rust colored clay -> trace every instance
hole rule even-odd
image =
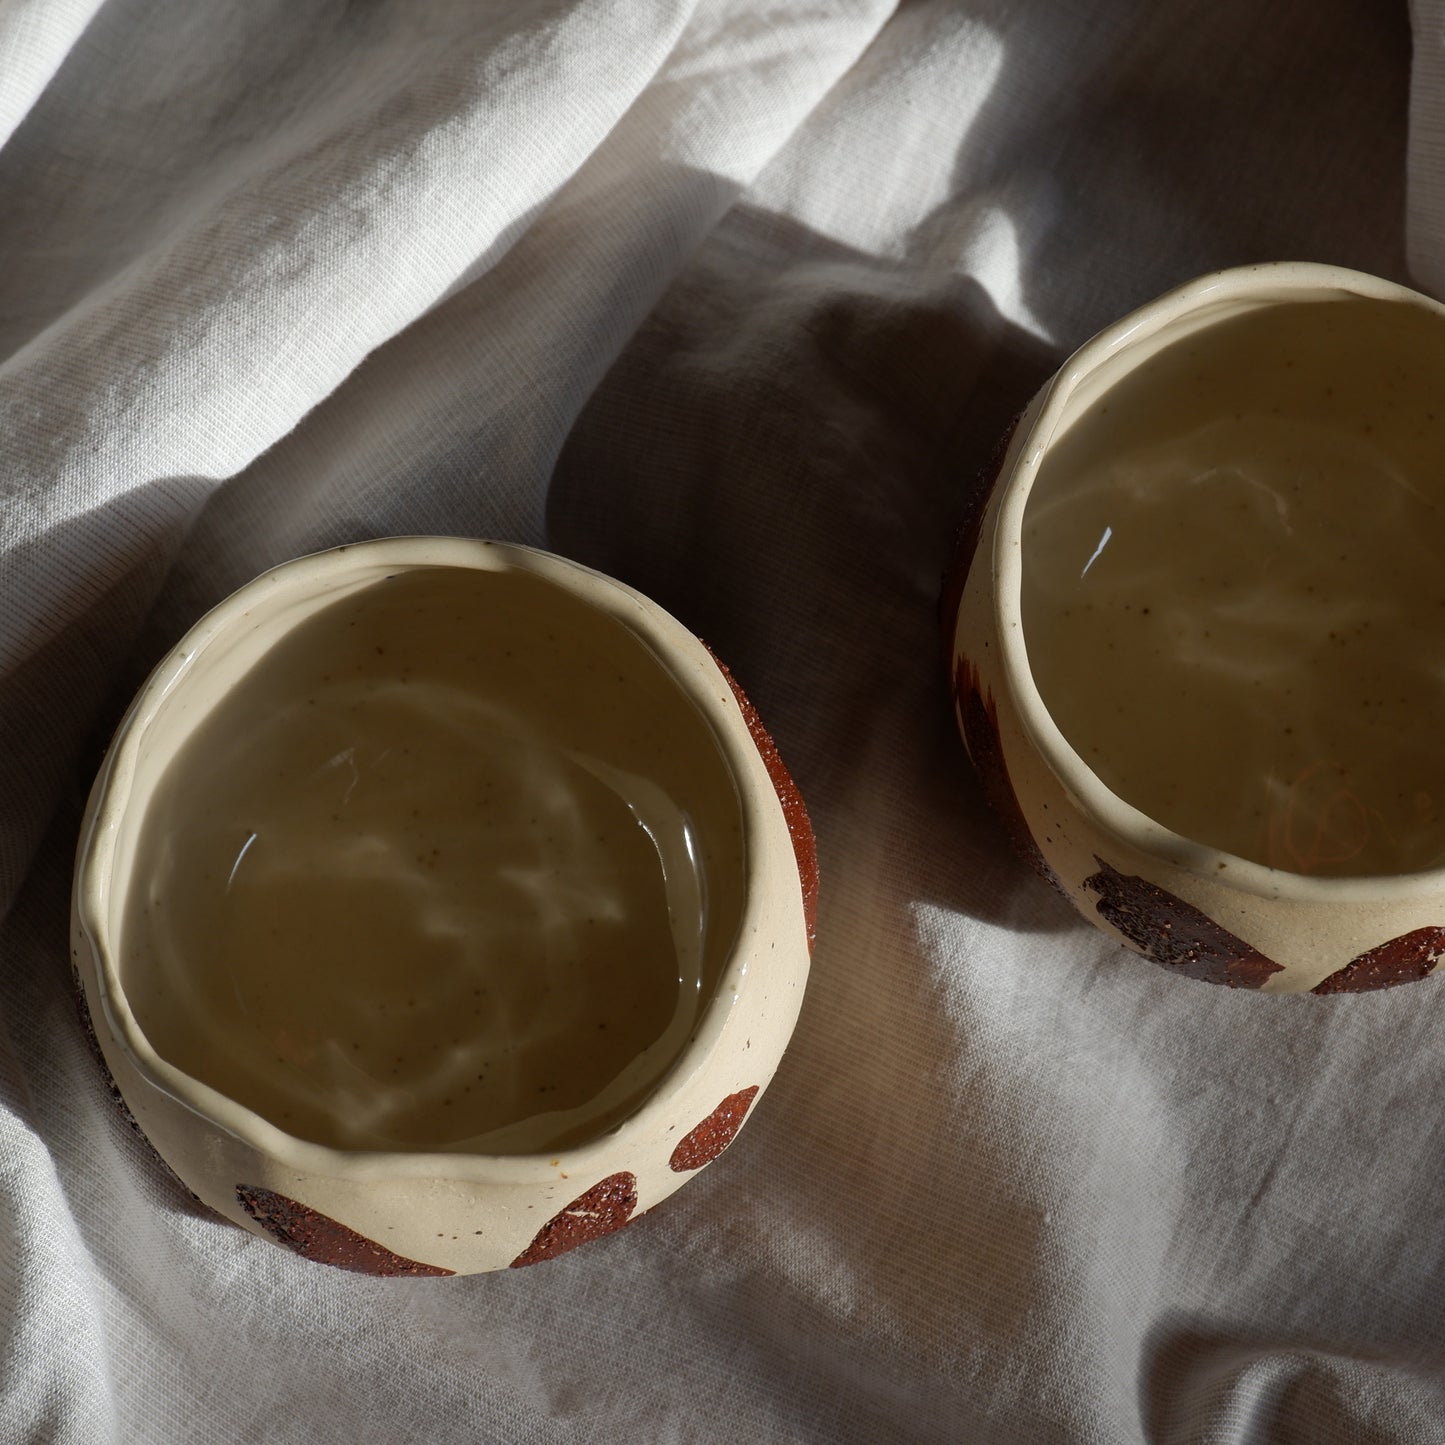
[[[618,1230],[629,1222],[637,1203],[636,1176],[630,1172],[622,1171],[606,1177],[559,1212],[541,1228],[527,1249],[512,1262],[511,1268],[523,1267],[564,1254],[580,1245]]]
[[[1349,993],[1376,990],[1422,979],[1432,972],[1445,953],[1445,928],[1429,925],[1390,940],[1358,956],[1348,964],[1325,979],[1311,991],[1317,994]]]
[[[802,796],[783,762],[776,745],[764,726],[756,710],[725,664],[708,648],[709,652],[731,689],[781,804],[792,843],[800,878],[807,936],[810,952],[815,942],[817,902],[819,880],[816,842]]]
[[[1256,989],[1282,967],[1218,924],[1192,905],[1141,877],[1125,875],[1096,856],[1100,871],[1086,879],[1083,886],[1099,895],[1097,912],[1150,960],[1190,978],[1231,987]]]
[[[400,1256],[328,1216],[283,1195],[258,1187],[238,1185],[235,1193],[245,1212],[279,1241],[310,1260],[355,1272],[379,1276],[452,1276],[452,1270],[425,1264]]]
[[[695,1127],[678,1143],[669,1160],[669,1167],[676,1172],[688,1172],[702,1167],[718,1157],[733,1140],[758,1092],[758,1085],[727,1095],[711,1114]]]

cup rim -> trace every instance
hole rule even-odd
[[[301,1174],[361,1182],[442,1177],[465,1183],[525,1183],[556,1180],[559,1160],[581,1174],[638,1151],[655,1124],[672,1120],[671,1098],[710,1058],[756,971],[737,962],[742,943],[759,929],[767,892],[760,832],[779,803],[729,682],[704,644],[658,604],[619,580],[555,554],[520,544],[456,537],[396,536],[337,546],[279,563],[238,588],[197,620],[150,674],[121,720],[93,787],[80,831],[74,889],[75,920],[88,945],[109,1036],[143,1080],[258,1152]],[[289,586],[299,599],[376,574],[436,566],[536,573],[624,626],[650,651],[678,690],[697,707],[736,789],[742,833],[742,902],[734,938],[713,991],[685,1045],[631,1114],[596,1136],[542,1153],[509,1154],[336,1148],[301,1138],[165,1060],[147,1039],[125,997],[110,921],[109,882],[119,818],[132,804],[137,751],[159,706],[185,679],[196,657],[245,615],[260,595]]]
[[[1321,263],[1281,261],[1230,268],[1202,275],[1174,288],[1097,333],[1068,357],[1041,391],[1008,446],[993,540],[993,609],[1003,675],[1026,736],[1075,803],[1108,835],[1128,848],[1199,878],[1215,879],[1226,869],[1230,887],[1269,899],[1290,898],[1303,903],[1410,901],[1445,890],[1445,866],[1406,873],[1370,875],[1310,875],[1272,867],[1193,840],[1168,828],[1115,793],[1091,769],[1058,727],[1037,689],[1028,657],[1021,612],[1023,515],[1044,453],[1080,383],[1106,360],[1161,331],[1198,307],[1231,300],[1296,300],[1316,291],[1403,303],[1445,319],[1445,305],[1404,285],[1357,271]]]

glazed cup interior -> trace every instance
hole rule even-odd
[[[542,553],[443,539],[390,539],[301,560],[260,578],[202,620],[143,688],[114,741],[80,856],[81,919],[98,957],[102,1004],[111,1030],[144,1076],[244,1140],[298,1166],[343,1176],[497,1173],[526,1178],[563,1147],[577,1159],[633,1127],[712,1049],[745,980],[734,947],[753,910],[749,809],[758,806],[758,764],[720,722],[719,673],[691,634],[616,582]],[[490,853],[476,854],[478,808],[496,811]],[[390,774],[406,749],[430,754]],[[344,709],[360,702],[367,721],[355,724]],[[448,868],[448,850],[474,850]]]
[[[1288,542],[1251,603],[1241,582],[1237,609],[1246,623],[1251,605],[1267,629],[1274,629],[1244,665],[1226,640],[1205,663],[1274,678],[1294,666],[1308,688],[1319,681],[1289,627],[1334,639],[1336,614],[1347,607],[1337,594],[1291,601],[1292,514],[1261,482],[1265,457],[1285,459],[1320,496],[1333,469],[1359,461],[1368,505],[1358,526],[1343,500],[1336,509],[1351,547],[1367,532],[1387,575],[1404,570],[1390,561],[1436,523],[1435,479],[1445,461],[1445,407],[1437,414],[1427,384],[1445,366],[1445,311],[1436,303],[1391,283],[1319,265],[1262,266],[1201,278],[1097,336],[1068,361],[1019,428],[993,537],[1000,659],[1029,739],[1066,790],[1108,833],[1139,851],[1213,877],[1227,863],[1230,885],[1269,897],[1344,901],[1442,890],[1441,852],[1426,846],[1378,857],[1352,872],[1348,853],[1319,877],[1294,834],[1272,817],[1259,824],[1260,847],[1228,845],[1230,836],[1252,843],[1252,835],[1207,827],[1215,795],[1230,787],[1252,729],[1239,721],[1241,743],[1208,758],[1212,734],[1223,736],[1224,687],[1189,707],[1190,657],[1198,653],[1202,602],[1210,587],[1235,606],[1228,569],[1243,579],[1251,548],[1273,525]],[[1126,527],[1195,527],[1168,540],[1191,563],[1206,553],[1197,579],[1141,572],[1135,580],[1159,588],[1154,627],[1170,653],[1151,661],[1140,651],[1111,672],[1088,651],[1096,639],[1124,637],[1111,620],[1059,623],[1065,609],[1079,606],[1084,573],[1124,567]],[[1378,641],[1360,643],[1369,662],[1423,651],[1445,626],[1445,592],[1428,616],[1402,583],[1403,602]],[[1401,729],[1411,729],[1413,694],[1402,684],[1390,699],[1400,721],[1393,733],[1360,723],[1355,765],[1398,746]],[[1209,455],[1215,487],[1246,500],[1237,525],[1188,495],[1195,455]],[[1397,490],[1413,510],[1395,516],[1381,502],[1382,489]],[[1182,620],[1171,634],[1158,632],[1157,613],[1169,608]],[[1066,511],[1085,484],[1098,487],[1075,517]],[[1436,715],[1429,703],[1434,677],[1421,675],[1422,715]],[[1197,796],[1171,802],[1171,792],[1182,776]],[[1280,720],[1267,707],[1257,731],[1267,733]],[[1150,537],[1133,554],[1146,567],[1153,549]],[[1417,548],[1421,576],[1431,572],[1428,548]],[[1434,754],[1418,727],[1423,767]],[[1336,536],[1310,539],[1311,549],[1335,544]],[[1203,521],[1182,521],[1187,500]],[[1344,803],[1326,820],[1338,832]],[[1178,826],[1178,819],[1203,819],[1206,827]],[[1123,742],[1109,759],[1110,731]],[[1228,447],[1248,445],[1236,464]]]

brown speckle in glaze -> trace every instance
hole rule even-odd
[[[761,756],[782,808],[792,843],[801,884],[807,938],[810,952],[815,942],[817,901],[819,881],[816,842],[801,794],[786,768],[775,744],[763,725],[758,713],[729,670],[708,648],[709,652],[728,684],[738,704],[750,734]]]
[[[1431,926],[1418,929],[1390,940],[1360,955],[1317,985],[1312,991],[1317,994],[1349,993],[1375,990],[1422,979],[1430,974],[1445,953],[1445,928]]]
[[[1139,876],[1125,875],[1097,857],[1100,871],[1085,880],[1083,887],[1100,895],[1096,911],[1149,959],[1188,977],[1225,986],[1257,989],[1282,967],[1180,898]]]
[[[686,1172],[700,1168],[718,1157],[731,1142],[741,1125],[753,1100],[758,1092],[758,1086],[752,1086],[726,1097],[708,1117],[695,1127],[678,1143],[669,1160],[669,1167],[676,1172]]]
[[[623,1171],[606,1177],[555,1215],[540,1229],[527,1249],[512,1262],[511,1268],[524,1267],[565,1253],[582,1244],[620,1229],[629,1222],[637,1203],[636,1177],[631,1172]]]
[[[451,1276],[454,1271],[408,1259],[395,1253],[324,1214],[283,1195],[260,1187],[237,1185],[236,1196],[248,1215],[280,1242],[310,1260],[347,1270],[378,1276]]]

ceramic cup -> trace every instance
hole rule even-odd
[[[812,837],[801,800],[747,700],[702,643],[638,592],[585,568],[528,548],[457,539],[399,538],[345,547],[278,566],[204,616],[154,672],[118,729],[92,794],[78,850],[72,954],[89,1024],[118,1094],[144,1136],[197,1198],[234,1223],[321,1262],[381,1275],[445,1275],[532,1264],[617,1229],[660,1201],[726,1148],[768,1084],[796,1021],[808,967],[817,877]]]
[[[958,726],[988,798],[1026,855],[1095,925],[1175,974],[1264,992],[1368,990],[1428,976],[1445,953],[1445,765],[1436,735],[1445,709],[1445,567],[1445,406],[1437,398],[1445,364],[1445,312],[1437,302],[1376,278],[1318,265],[1276,263],[1208,275],[1166,295],[1093,338],[1066,362],[1017,420],[966,528],[942,610]]]

